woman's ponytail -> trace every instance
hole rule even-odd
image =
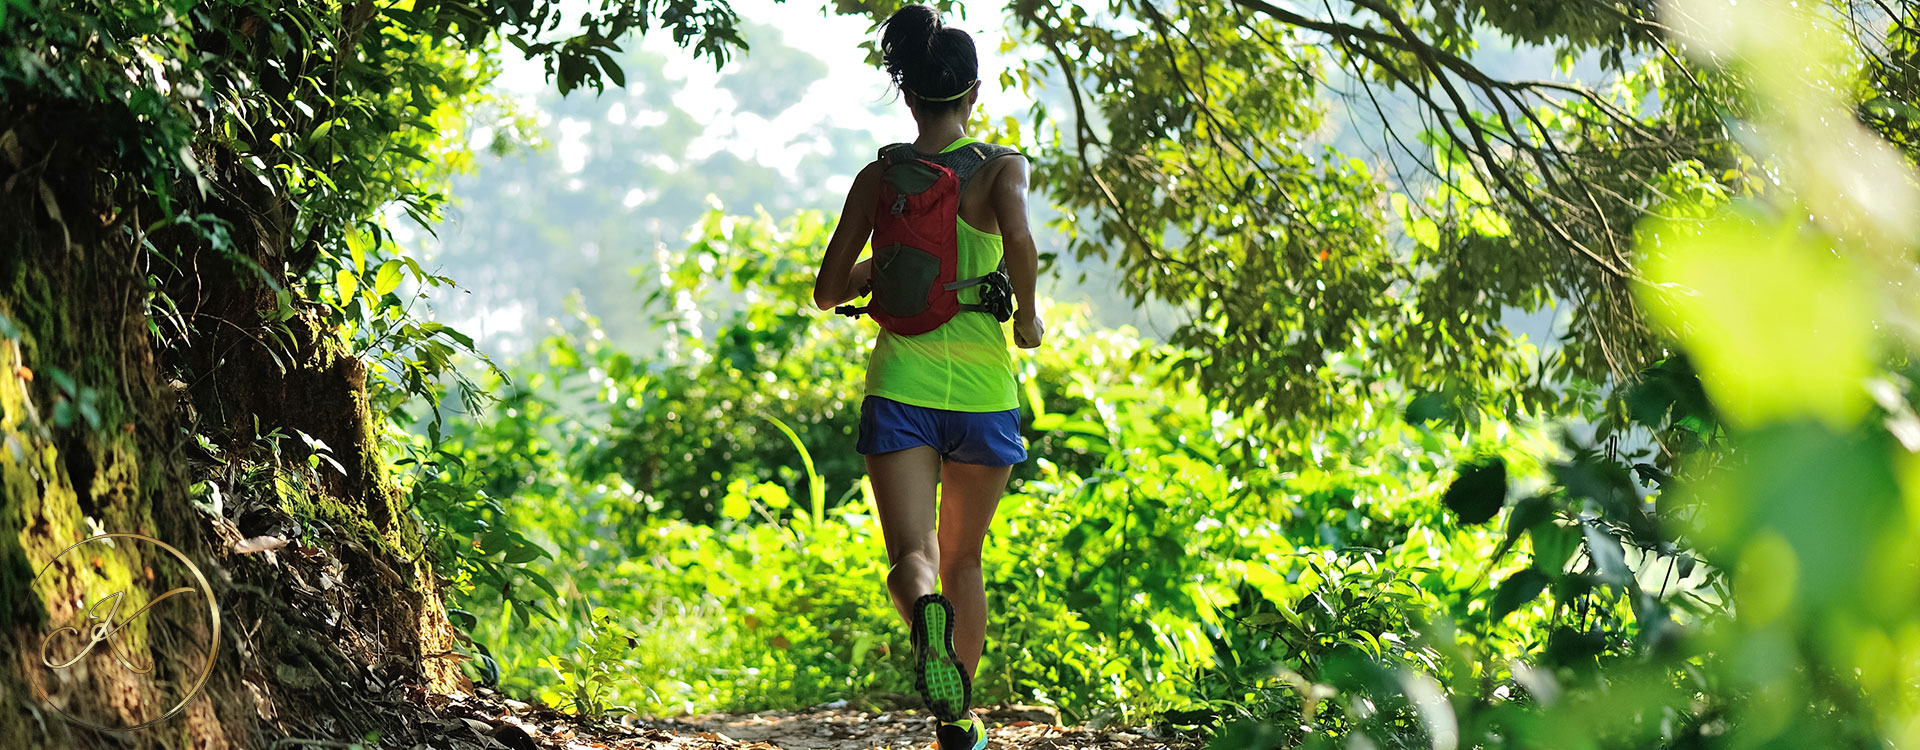
[[[881,49],[885,68],[897,87],[919,100],[922,107],[939,111],[960,106],[967,92],[977,79],[978,63],[973,41],[964,31],[943,26],[937,12],[925,5],[916,4],[903,7],[883,23]]]

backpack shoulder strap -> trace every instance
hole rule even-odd
[[[878,160],[885,166],[890,166],[917,158],[911,143],[894,143],[883,146],[878,150]]]
[[[1020,154],[1017,150],[1009,147],[981,142],[975,142],[939,155],[939,162],[953,171],[963,186],[988,162],[1001,157]]]
[[[981,155],[983,161],[987,161],[1004,156],[1021,154],[1017,149],[1002,145],[980,142],[968,145],[967,149],[977,149]]]

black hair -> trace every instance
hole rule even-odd
[[[915,4],[902,7],[883,23],[881,50],[885,68],[896,86],[914,98],[923,112],[944,113],[964,106],[964,95],[948,101],[930,101],[965,94],[978,77],[978,62],[973,39],[963,30],[943,26],[938,13],[926,5]]]

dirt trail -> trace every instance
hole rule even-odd
[[[877,712],[845,707],[743,714],[718,714],[674,720],[628,719],[592,722],[545,707],[529,705],[484,690],[478,695],[431,696],[427,702],[434,722],[448,740],[494,750],[925,750],[931,747],[931,721],[917,711]],[[1155,738],[1148,730],[1100,729],[1058,726],[1050,715],[1036,710],[1006,709],[987,712],[992,750],[1198,750],[1200,743],[1191,739]]]
[[[914,711],[874,712],[841,708],[836,709],[697,717],[678,724],[692,730],[711,732],[746,742],[756,742],[782,750],[924,750],[930,746],[933,725],[927,716]],[[1035,711],[1016,709],[984,712],[990,731],[990,748],[1012,750],[1186,750],[1199,747],[1197,742],[1149,737],[1149,730],[1110,729],[1103,731],[1054,725],[1055,718]]]

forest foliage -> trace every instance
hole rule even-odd
[[[1043,102],[1028,119],[983,124],[1029,149],[1072,255],[1112,260],[1133,296],[1179,306],[1190,322],[1164,343],[1051,307],[1049,347],[1019,359],[1031,460],[1017,470],[984,563],[996,607],[980,689],[987,700],[1050,704],[1074,720],[1198,729],[1221,747],[1876,747],[1920,741],[1920,602],[1910,582],[1920,559],[1920,423],[1913,406],[1919,188],[1913,171],[1919,13],[1911,3],[1502,3],[1359,0],[1320,13],[1256,1],[1117,2],[1096,6],[1014,2],[1008,9],[1034,59],[1006,76]],[[614,53],[628,33],[664,30],[691,52],[726,65],[742,43],[724,3],[600,3],[577,20],[532,0],[323,3],[62,3],[0,2],[1,158],[54,222],[78,222],[12,135],[21,122],[84,110],[101,124],[81,137],[130,164],[100,189],[161,213],[102,220],[138,253],[155,347],[188,347],[204,322],[175,302],[184,283],[246,276],[274,290],[243,328],[271,357],[304,330],[323,330],[368,363],[388,461],[468,639],[473,677],[591,714],[884,702],[907,689],[869,489],[850,450],[867,328],[810,313],[803,300],[832,217],[710,214],[640,276],[666,343],[657,351],[625,351],[583,309],[525,357],[493,366],[466,336],[415,307],[426,290],[454,284],[394,240],[388,206],[433,224],[471,123],[500,53],[540,59],[561,91],[624,83]],[[1333,79],[1355,84],[1346,102],[1402,98],[1429,118],[1420,132],[1388,132],[1428,176],[1414,181],[1317,141]],[[1501,80],[1473,67],[1472,50],[1495,39],[1598,62],[1603,84]],[[212,190],[250,183],[283,206],[244,216],[200,210]],[[1553,345],[1512,335],[1512,315],[1563,310],[1570,321]],[[235,240],[272,234],[286,241],[268,264]],[[884,17],[892,5],[842,2],[837,12]],[[80,384],[68,390],[69,419],[87,412]]]

